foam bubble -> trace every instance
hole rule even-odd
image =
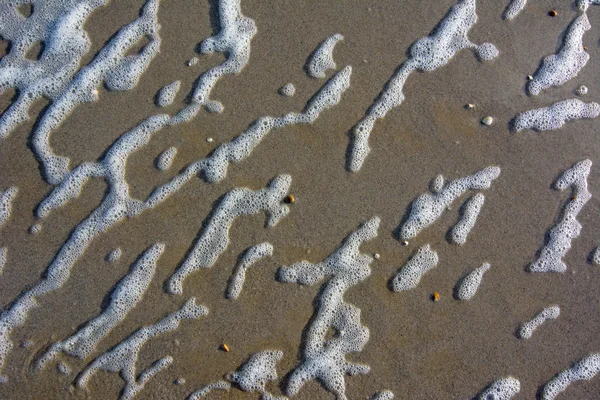
[[[575,93],[579,96],[583,96],[587,94],[588,92],[588,88],[584,85],[580,85],[575,91]]]
[[[483,265],[476,269],[471,272],[459,281],[455,289],[455,295],[458,300],[470,300],[476,293],[481,283],[483,276],[490,268],[490,263],[484,263]]]
[[[42,225],[38,223],[34,224],[32,224],[29,228],[28,233],[29,231],[29,234],[35,235],[40,233],[42,229]]]
[[[313,52],[307,61],[306,67],[309,75],[314,78],[325,78],[327,69],[336,69],[336,64],[333,59],[333,51],[336,44],[345,38],[340,34],[335,34],[322,42]]]
[[[345,357],[346,353],[360,352],[369,339],[369,330],[360,323],[360,309],[343,301],[345,291],[367,278],[371,274],[370,265],[374,258],[360,253],[359,248],[362,243],[376,238],[380,220],[377,216],[363,224],[343,241],[342,245],[325,260],[315,264],[305,261],[281,268],[278,273],[278,280],[285,282],[291,282],[307,285],[316,284],[327,277],[331,278],[321,288],[317,309],[306,330],[306,336],[302,350],[302,362],[290,373],[285,392],[289,396],[295,396],[307,381],[315,379],[339,399],[345,399],[345,375],[367,374],[370,370],[369,366],[346,361]],[[328,332],[333,329],[335,333],[333,337],[328,339]]]
[[[580,235],[582,226],[576,219],[583,206],[591,199],[591,194],[588,190],[587,185],[587,179],[589,175],[592,163],[588,158],[578,163],[563,173],[559,179],[554,184],[555,189],[563,191],[568,188],[572,188],[572,198],[566,205],[562,213],[562,217],[551,229],[549,233],[547,242],[544,247],[540,250],[538,258],[529,266],[528,270],[532,272],[565,272],[567,267],[562,260],[570,248],[572,240]]]
[[[377,393],[370,398],[370,400],[390,400],[394,399],[395,396],[394,396],[393,392],[389,391],[390,390],[386,390],[378,393]]]
[[[377,98],[367,111],[363,119],[359,121],[353,129],[353,138],[348,166],[350,170],[356,172],[360,170],[370,150],[368,142],[370,134],[377,120],[383,118],[391,110],[401,105],[404,100],[403,87],[409,75],[414,71],[429,72],[437,69],[445,65],[461,50],[468,48],[474,50],[480,60],[490,60],[499,54],[495,46],[489,42],[478,45],[469,40],[468,33],[477,21],[476,6],[476,0],[462,0],[452,7],[446,15],[429,35],[420,39],[411,45],[408,58],[396,71]]]
[[[71,337],[62,341],[53,344],[37,363],[37,369],[44,367],[47,363],[55,358],[62,352],[81,359],[88,357],[95,349],[98,343],[110,333],[112,329],[123,321],[131,310],[141,301],[154,275],[158,259],[166,247],[162,244],[155,244],[146,250],[134,264],[129,272],[115,287],[111,294],[110,301],[102,313],[89,321]]]
[[[136,366],[141,348],[152,338],[177,329],[181,321],[185,319],[196,319],[207,314],[208,310],[203,306],[195,305],[195,298],[190,298],[179,310],[168,315],[153,325],[140,328],[136,332],[96,359],[86,367],[76,379],[76,385],[81,388],[85,388],[89,380],[97,371],[118,372],[125,382],[124,388],[120,398],[121,400],[131,399],[142,390],[145,384],[156,374],[169,366],[174,359],[170,356],[164,357],[156,361],[149,367],[136,376]]]
[[[578,99],[569,99],[555,103],[550,106],[531,110],[519,114],[514,120],[513,129],[518,132],[524,129],[532,129],[538,131],[555,130],[561,128],[566,122],[571,120],[596,118],[600,113],[600,105],[595,102],[586,103]]]
[[[503,18],[510,20],[514,19],[525,7],[527,3],[527,0],[511,0],[511,1],[505,10],[503,16]]]
[[[57,363],[57,371],[62,374],[65,375],[69,375],[71,372],[72,371],[70,367],[66,363],[62,362],[61,361],[58,365]]]
[[[550,381],[544,385],[541,396],[542,400],[550,400],[555,399],[557,395],[566,390],[571,383],[582,380],[590,380],[596,376],[600,371],[600,353],[596,353],[587,356],[577,362],[570,368],[560,373]]]
[[[163,151],[157,158],[155,162],[156,168],[161,171],[167,171],[171,166],[177,153],[177,147],[170,147]]]
[[[1,248],[0,249],[0,276],[3,272],[4,268],[5,267],[8,255],[8,248],[4,247],[3,247]]]
[[[439,260],[437,253],[430,249],[430,245],[428,244],[418,249],[410,259],[392,279],[392,285],[393,291],[398,292],[413,289],[417,287],[423,275],[438,264]]]
[[[281,175],[272,180],[267,188],[255,191],[245,188],[235,189],[227,194],[211,215],[210,220],[184,261],[177,270],[169,279],[167,285],[170,294],[183,294],[183,282],[187,276],[201,268],[211,268],[219,256],[229,245],[229,230],[235,218],[244,215],[252,215],[264,211],[267,216],[266,226],[273,227],[284,217],[289,213],[289,207],[282,202],[289,189],[292,178],[288,175]],[[252,253],[251,257],[261,255]],[[262,247],[258,250],[269,250]]]
[[[226,292],[226,297],[232,299],[236,299],[239,297],[245,281],[245,275],[248,268],[258,261],[268,256],[272,256],[273,252],[273,246],[269,243],[265,242],[251,247],[245,250],[239,261],[231,278],[228,284]]]
[[[106,261],[110,262],[111,263],[115,262],[120,258],[122,254],[122,250],[119,248],[117,248],[113,250],[106,256]]]
[[[461,217],[454,227],[451,229],[450,236],[451,241],[456,244],[463,245],[466,243],[467,237],[475,224],[478,216],[484,203],[485,198],[483,194],[478,193],[466,201],[463,208]]]
[[[265,388],[266,383],[278,379],[276,368],[277,363],[283,356],[283,351],[267,350],[251,355],[238,370],[228,375],[227,379],[232,383],[237,385],[242,390],[248,392],[258,392],[264,395],[268,393]]]
[[[283,96],[288,97],[294,96],[296,90],[295,86],[291,83],[288,83],[279,89],[279,93]]]
[[[555,54],[545,57],[533,78],[528,82],[527,89],[530,94],[537,95],[542,91],[553,86],[559,86],[576,76],[579,72],[587,63],[590,57],[588,53],[584,50],[582,42],[584,33],[592,27],[585,12],[584,13],[575,18],[568,28],[564,38],[563,43],[559,51]]]
[[[480,400],[509,400],[513,398],[516,394],[520,392],[520,381],[517,379],[509,376],[509,377],[500,379],[493,382],[485,389],[481,392],[477,398]]]
[[[546,321],[550,319],[557,319],[560,314],[560,310],[559,306],[553,306],[547,307],[537,314],[529,321],[523,324],[520,328],[518,332],[518,337],[524,339],[529,339],[533,334],[536,329]]]
[[[165,107],[172,104],[179,90],[181,85],[181,81],[177,80],[161,88],[157,94],[156,98],[156,102],[159,107]]]
[[[224,381],[219,381],[212,383],[205,386],[192,393],[186,400],[197,400],[206,397],[211,391],[216,390],[224,390],[228,391],[232,385],[228,382]]]
[[[592,253],[591,258],[593,263],[597,265],[600,265],[600,247],[597,247]]]
[[[15,198],[18,191],[17,187],[12,187],[0,193],[0,228],[7,222],[10,217],[12,208],[12,204]]]
[[[418,235],[420,231],[434,223],[442,214],[456,199],[469,190],[479,190],[488,189],[493,181],[499,176],[501,171],[499,167],[490,166],[470,176],[463,177],[446,183],[439,191],[422,194],[413,201],[411,206],[410,213],[400,230],[400,238],[404,240],[412,239]],[[464,234],[470,223],[475,223],[472,217],[462,225],[459,226],[457,233]],[[473,209],[476,207],[477,203],[473,203]]]

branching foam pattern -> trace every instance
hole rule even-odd
[[[551,306],[544,309],[533,317],[531,320],[523,324],[520,328],[518,332],[519,338],[525,339],[529,339],[533,334],[536,329],[546,321],[550,319],[557,319],[560,314],[560,310],[559,306]]]
[[[280,269],[278,275],[279,281],[298,283],[304,285],[313,285],[330,276],[322,289],[317,311],[306,331],[306,338],[302,352],[302,361],[291,373],[287,382],[286,394],[290,396],[296,395],[307,381],[316,379],[329,391],[335,394],[338,399],[346,400],[344,375],[367,374],[371,369],[367,365],[348,363],[345,358],[346,353],[360,352],[369,339],[369,330],[360,324],[360,309],[343,301],[343,297],[346,290],[367,278],[371,274],[370,265],[374,258],[360,253],[359,248],[362,243],[376,238],[380,220],[377,216],[362,225],[345,239],[342,245],[323,262],[315,264],[305,261]],[[334,337],[328,340],[327,335],[330,328],[335,331]]]
[[[89,356],[95,349],[97,344],[110,333],[113,328],[124,320],[127,315],[141,300],[147,289],[154,275],[158,259],[164,250],[164,244],[155,244],[145,251],[132,267],[131,271],[117,284],[111,295],[110,302],[102,313],[88,322],[76,334],[65,340],[53,344],[37,363],[37,367],[40,368],[53,359],[61,352],[83,359]]]
[[[428,244],[417,250],[415,254],[411,258],[392,279],[392,285],[393,291],[398,292],[413,289],[417,287],[423,275],[438,264],[439,260],[438,254],[434,251],[430,249],[430,245]]]
[[[408,58],[396,71],[365,115],[353,129],[353,138],[348,166],[350,170],[356,172],[360,170],[370,150],[368,142],[370,134],[377,120],[383,118],[391,110],[401,105],[404,100],[403,87],[409,75],[414,71],[430,72],[445,65],[461,50],[469,48],[474,50],[480,60],[489,60],[495,58],[499,53],[495,46],[489,43],[478,45],[471,42],[468,37],[468,33],[477,21],[476,6],[476,0],[462,0],[453,6],[429,36],[420,39],[411,45]]]
[[[204,307],[195,304],[195,299],[191,298],[177,311],[170,314],[153,325],[142,327],[126,339],[88,365],[77,378],[76,383],[78,387],[85,388],[89,380],[97,371],[118,372],[125,382],[125,386],[119,399],[124,400],[132,399],[155,374],[168,367],[173,361],[172,357],[168,356],[158,360],[136,377],[136,364],[138,360],[140,350],[146,343],[150,339],[178,328],[180,321],[187,319],[196,319],[207,314],[208,310]]]
[[[273,246],[269,243],[265,242],[246,249],[235,269],[235,270],[228,284],[226,292],[226,297],[232,299],[237,299],[241,292],[245,279],[246,272],[248,268],[258,261],[268,256],[272,256],[273,252]]]
[[[573,195],[571,199],[566,205],[562,213],[562,217],[549,232],[549,238],[546,245],[540,250],[539,257],[527,268],[532,272],[565,272],[567,268],[566,264],[561,260],[571,247],[571,243],[573,239],[579,236],[582,226],[576,219],[583,206],[590,200],[592,194],[588,191],[587,184],[587,179],[589,175],[592,163],[589,158],[576,164],[571,168],[564,172],[554,185],[556,189],[562,191],[570,187]]]
[[[278,377],[276,369],[276,364],[283,356],[283,351],[267,350],[251,355],[238,370],[228,375],[227,379],[232,383],[237,385],[242,390],[248,392],[257,392],[261,393],[263,399],[270,395],[266,390],[265,386],[268,382],[276,380]]]
[[[558,102],[550,106],[531,110],[519,114],[514,120],[513,129],[518,132],[524,129],[532,129],[537,131],[556,130],[562,127],[568,121],[572,120],[597,118],[600,113],[600,105],[595,102],[586,103],[578,99],[570,99]]]
[[[590,380],[596,376],[600,371],[600,353],[596,353],[585,357],[577,362],[570,368],[560,373],[554,378],[552,380],[545,384],[542,390],[542,400],[551,400],[555,399],[557,395],[566,390],[569,385],[574,382],[584,380]]]
[[[470,300],[476,293],[481,283],[483,276],[490,268],[490,264],[484,263],[483,265],[469,273],[469,274],[459,281],[455,290],[456,298],[459,300]]]
[[[479,190],[488,189],[493,181],[500,175],[500,167],[488,167],[472,175],[451,181],[440,187],[439,191],[426,193],[416,198],[412,203],[410,213],[400,230],[400,239],[407,240],[416,237],[421,230],[433,224],[454,201],[468,190]]]
[[[307,62],[307,71],[310,76],[316,78],[325,78],[327,74],[325,74],[328,69],[336,69],[336,64],[333,59],[333,50],[335,45],[345,38],[340,34],[335,34],[321,43],[310,56]]]
[[[575,18],[568,28],[564,38],[563,43],[558,53],[545,57],[533,78],[528,82],[527,89],[530,94],[537,95],[542,91],[553,86],[559,86],[571,79],[577,76],[579,72],[587,63],[590,57],[588,53],[584,50],[582,41],[584,33],[592,27],[585,12],[584,13]]]
[[[265,190],[253,191],[245,188],[235,189],[228,193],[211,216],[210,220],[197,241],[178,270],[169,278],[167,286],[170,294],[183,294],[183,281],[190,274],[202,268],[210,268],[216,261],[229,244],[229,230],[235,218],[244,215],[252,215],[264,211],[267,215],[266,225],[273,228],[281,219],[289,213],[289,207],[282,202],[289,189],[292,178],[288,175],[280,175],[273,180]]]
[[[479,394],[478,399],[481,400],[510,400],[520,392],[520,382],[518,379],[511,377],[507,377],[495,381],[491,384]]]

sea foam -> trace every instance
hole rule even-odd
[[[600,353],[596,353],[587,356],[577,362],[570,368],[560,373],[546,384],[544,386],[541,392],[541,396],[542,400],[551,400],[556,398],[561,393],[566,390],[569,385],[577,381],[586,380],[590,380],[596,376],[600,371]]]
[[[346,361],[345,357],[347,353],[360,352],[369,339],[369,330],[360,323],[360,309],[344,301],[343,297],[346,290],[367,278],[371,272],[369,265],[374,261],[372,257],[360,253],[359,247],[363,242],[375,239],[380,222],[379,217],[374,217],[363,224],[346,238],[341,246],[322,262],[314,264],[307,261],[303,261],[290,266],[280,268],[278,275],[280,281],[298,283],[304,285],[312,285],[329,278],[321,290],[316,312],[306,330],[306,338],[301,352],[303,361],[290,373],[286,387],[286,395],[295,396],[307,381],[315,379],[340,400],[346,400],[345,375],[367,374],[370,370],[369,366]],[[331,329],[335,332],[333,337],[328,339],[328,333]]]
[[[232,373],[228,374],[227,379],[232,383],[236,385],[242,390],[246,392],[256,392],[261,393],[261,399],[271,396],[264,387],[268,382],[276,380],[278,376],[276,369],[276,364],[283,356],[283,352],[274,350],[267,350],[251,355],[242,365],[238,370]]]
[[[586,103],[578,99],[568,99],[554,103],[550,106],[531,110],[521,113],[514,119],[513,128],[516,132],[526,129],[532,129],[537,131],[556,130],[562,127],[568,121],[572,120],[597,118],[600,113],[600,104],[594,102]]]
[[[531,320],[523,324],[520,328],[518,332],[518,337],[524,339],[529,339],[533,334],[536,329],[546,321],[552,319],[557,319],[560,314],[560,307],[555,305],[545,308],[540,312],[534,316]]]
[[[477,396],[478,400],[510,400],[520,392],[520,382],[518,379],[511,377],[506,377],[493,382]]]
[[[571,243],[573,239],[579,236],[582,226],[576,219],[583,206],[591,199],[591,194],[588,190],[587,183],[587,179],[589,175],[592,163],[588,158],[576,164],[561,175],[554,185],[555,189],[563,191],[568,188],[572,188],[572,196],[562,212],[562,217],[551,229],[548,235],[548,240],[544,247],[540,250],[538,258],[527,269],[532,272],[565,272],[567,268],[566,264],[561,260],[571,247]]]
[[[473,228],[476,222],[478,216],[484,203],[485,198],[482,193],[477,193],[466,201],[463,207],[461,218],[459,220],[451,230],[450,235],[450,240],[454,243],[461,245],[464,245],[470,232]]]
[[[483,265],[476,269],[472,271],[458,282],[455,289],[455,297],[459,300],[470,300],[476,293],[480,285],[484,275],[490,268],[490,263],[484,263]]]
[[[224,390],[228,391],[231,387],[230,383],[226,381],[218,381],[207,385],[197,390],[188,396],[186,400],[197,400],[206,397],[211,391],[218,390]]]
[[[248,268],[258,261],[268,256],[272,256],[273,252],[273,246],[269,243],[265,242],[251,247],[245,250],[238,263],[233,274],[228,283],[226,293],[226,297],[232,299],[237,299],[241,292],[245,279],[246,272]]]
[[[393,291],[398,292],[413,289],[417,287],[423,275],[437,265],[439,261],[439,258],[437,253],[431,249],[429,243],[417,250],[411,258],[392,279],[391,283],[392,285]]]
[[[11,215],[12,205],[18,191],[17,187],[10,187],[10,188],[0,193],[0,228],[7,222]]]
[[[335,34],[322,42],[313,52],[307,61],[306,68],[309,75],[315,78],[325,78],[327,69],[336,69],[336,64],[333,59],[333,50],[335,45],[340,41],[344,39],[343,35],[339,34]]]
[[[181,85],[181,81],[177,80],[161,88],[157,94],[156,98],[156,102],[159,107],[165,107],[172,104],[179,90]]]
[[[168,170],[171,166],[177,153],[177,147],[170,147],[164,151],[156,158],[155,164],[158,170],[163,171]]]
[[[505,10],[503,14],[503,18],[510,20],[514,19],[525,7],[527,3],[527,0],[511,0],[511,1]]]

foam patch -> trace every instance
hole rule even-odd
[[[439,257],[435,251],[431,250],[429,244],[427,244],[417,250],[413,256],[410,259],[392,279],[392,285],[393,291],[397,292],[409,290],[413,289],[417,287],[423,275],[437,265],[439,261]]]
[[[294,96],[296,90],[295,86],[291,83],[289,83],[281,87],[279,91],[282,96],[289,97]]]
[[[531,110],[521,113],[514,119],[513,128],[516,132],[526,129],[532,129],[538,131],[556,130],[562,127],[568,121],[582,119],[592,119],[600,116],[600,105],[595,102],[586,103],[578,99],[570,99],[558,102],[550,106]]]
[[[4,247],[1,247],[0,250],[0,276],[3,272],[4,268],[5,267],[8,255],[8,248]]]
[[[484,263],[483,265],[469,273],[469,274],[459,281],[455,289],[455,295],[458,300],[470,300],[476,293],[481,283],[483,276],[490,268],[490,264]]]
[[[534,316],[531,320],[523,324],[520,328],[518,332],[518,337],[524,339],[529,339],[533,335],[534,331],[546,321],[552,319],[557,319],[560,314],[560,307],[555,305],[545,308],[540,312]]]
[[[18,191],[17,187],[12,187],[0,193],[0,228],[9,220],[11,213],[12,208],[12,204],[15,198]]]
[[[587,184],[587,179],[589,175],[592,163],[588,158],[576,164],[571,168],[564,172],[554,185],[555,189],[563,191],[568,188],[572,188],[572,196],[562,212],[562,217],[551,229],[548,235],[548,240],[544,247],[540,250],[538,258],[527,268],[530,272],[565,272],[567,268],[566,264],[561,260],[571,247],[572,240],[580,235],[582,226],[576,219],[583,206],[590,200],[592,194],[588,191]]]
[[[366,222],[346,238],[340,247],[322,262],[314,264],[305,261],[281,268],[278,273],[278,279],[283,282],[290,282],[306,285],[313,285],[328,277],[329,279],[321,289],[316,312],[306,330],[306,338],[301,352],[302,360],[289,375],[286,386],[286,395],[295,396],[307,381],[315,379],[339,399],[346,399],[345,375],[367,374],[370,370],[369,366],[346,361],[345,357],[347,353],[360,352],[369,340],[369,330],[360,324],[360,309],[343,301],[345,291],[367,278],[371,274],[370,265],[374,258],[360,253],[359,248],[362,243],[376,238],[380,220],[377,216]],[[332,338],[328,338],[328,333],[331,329],[335,332]]]
[[[451,230],[450,235],[450,239],[454,244],[464,245],[470,232],[473,228],[475,224],[485,200],[484,194],[478,193],[466,201],[462,211],[462,216],[456,224]]]
[[[186,400],[197,400],[201,398],[205,398],[211,392],[215,390],[223,390],[228,391],[231,387],[231,383],[224,381],[219,381],[212,383],[205,386],[192,393]]]
[[[157,106],[161,107],[165,107],[172,104],[179,90],[182,82],[178,80],[171,83],[161,88],[157,94],[156,98],[156,102]]]
[[[112,251],[106,256],[106,261],[110,262],[111,263],[115,262],[120,258],[122,254],[122,250],[119,248],[117,248]]]
[[[388,390],[384,390],[386,391],[382,391],[374,395],[369,399],[372,400],[390,400],[394,399],[394,393]]]
[[[511,1],[505,10],[503,16],[504,19],[512,20],[513,19],[524,9],[527,3],[527,0],[511,0]]]
[[[170,147],[162,152],[157,158],[155,162],[156,168],[161,171],[167,171],[171,166],[177,153],[177,147]]]
[[[566,390],[568,386],[572,383],[583,380],[592,380],[600,371],[600,353],[596,353],[585,357],[577,362],[570,368],[560,373],[550,381],[544,385],[541,396],[542,400],[551,400],[556,398],[561,393]]]
[[[600,247],[597,247],[592,253],[591,258],[593,263],[597,265],[600,265]]]
[[[258,392],[262,394],[262,398],[268,394],[265,387],[266,383],[276,380],[278,377],[276,367],[277,362],[283,357],[283,352],[270,350],[257,353],[250,356],[237,371],[229,374],[227,378],[230,382],[236,385],[242,390],[248,392]]]
[[[520,392],[520,382],[518,379],[511,377],[507,377],[495,381],[482,391],[477,398],[480,400],[510,400]]]
[[[239,261],[231,278],[228,283],[226,293],[226,297],[232,299],[236,299],[239,297],[245,281],[246,270],[255,263],[264,258],[273,254],[273,246],[269,243],[265,242],[251,247],[245,250]]]
[[[313,52],[307,61],[306,68],[309,75],[314,78],[326,78],[326,71],[330,69],[336,69],[336,64],[333,59],[333,51],[336,44],[345,38],[340,34],[335,34],[322,42]]]

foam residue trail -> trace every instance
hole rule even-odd
[[[401,105],[404,100],[403,87],[409,75],[414,71],[429,72],[437,69],[445,65],[461,50],[469,48],[476,52],[480,60],[489,60],[494,58],[498,55],[498,51],[492,43],[475,44],[468,39],[468,33],[477,21],[476,6],[476,0],[462,0],[453,6],[432,32],[429,36],[420,39],[411,45],[408,58],[396,71],[364,116],[353,129],[353,138],[348,166],[350,170],[355,172],[360,170],[370,150],[368,142],[370,134],[377,120],[383,118],[392,109]]]
[[[17,9],[22,2],[0,2],[0,37],[11,43],[10,51],[0,59],[0,94],[13,87],[18,93],[16,98],[5,112],[0,117],[0,139],[7,137],[21,123],[29,119],[29,107],[43,97],[54,100],[62,94],[78,68],[82,56],[89,51],[91,41],[82,27],[89,15],[97,8],[105,4],[108,0],[67,0],[51,2],[40,0],[27,1],[33,8],[33,13],[26,19]],[[38,59],[28,59],[28,52],[38,43],[43,43],[43,51]]]
[[[539,94],[541,91],[553,86],[559,86],[576,76],[579,72],[587,63],[590,57],[584,49],[582,41],[584,33],[591,28],[587,15],[584,13],[575,18],[568,28],[561,47],[557,53],[546,57],[542,61],[540,66],[533,76],[533,79],[528,82],[527,89],[530,94],[535,95]]]
[[[161,171],[167,171],[171,166],[177,153],[177,147],[170,147],[163,151],[157,158],[155,162],[156,167]]]
[[[370,398],[370,400],[390,400],[394,399],[395,396],[394,396],[393,392],[389,391],[390,390],[386,390],[377,393]]]
[[[595,102],[586,103],[578,99],[567,99],[553,104],[550,106],[531,110],[521,113],[514,119],[513,128],[516,132],[526,129],[532,129],[537,131],[556,130],[562,127],[567,121],[581,119],[591,119],[600,116],[600,105]]]
[[[6,264],[8,253],[8,248],[4,247],[1,247],[0,250],[0,276],[3,272],[4,268]]]
[[[336,44],[345,38],[340,34],[335,34],[322,42],[312,53],[307,61],[306,67],[309,75],[315,78],[325,78],[327,69],[336,69],[336,64],[333,59],[333,51]]]
[[[230,382],[224,381],[218,381],[207,385],[199,389],[188,396],[186,400],[197,400],[206,397],[211,391],[216,390],[229,390],[231,386]]]
[[[518,337],[524,339],[529,339],[533,334],[536,329],[546,321],[550,319],[557,319],[560,314],[560,307],[555,305],[545,308],[540,312],[534,316],[531,320],[523,324],[520,328],[518,332]]]
[[[460,280],[457,285],[455,290],[456,298],[459,300],[470,300],[476,293],[481,283],[483,276],[490,268],[490,263],[484,263],[483,265],[469,273],[469,274]]]
[[[195,304],[195,298],[191,298],[177,311],[168,315],[153,325],[142,327],[123,341],[96,359],[84,369],[77,378],[76,383],[78,387],[85,388],[89,380],[97,371],[118,372],[125,382],[125,386],[121,394],[120,399],[124,400],[133,398],[144,387],[145,383],[157,373],[169,366],[173,360],[170,356],[159,359],[136,377],[136,366],[141,348],[152,338],[176,329],[182,320],[189,319],[196,319],[207,314],[208,310],[204,307]]]
[[[0,228],[7,222],[10,217],[12,208],[12,204],[15,198],[18,191],[17,187],[10,187],[10,188],[0,193]]]
[[[134,264],[129,272],[115,287],[111,294],[110,301],[101,314],[86,323],[77,333],[65,340],[53,344],[50,348],[40,359],[37,364],[37,368],[41,368],[47,363],[63,352],[71,356],[83,359],[89,356],[95,349],[98,343],[109,334],[112,329],[124,320],[127,315],[142,299],[154,275],[158,259],[166,247],[162,244],[155,244],[146,250]]]
[[[439,260],[438,254],[430,248],[429,243],[417,250],[415,254],[410,259],[392,279],[392,285],[393,291],[398,292],[413,289],[417,287],[423,275],[438,264]]]
[[[482,193],[478,193],[466,201],[463,209],[461,218],[451,230],[450,234],[450,238],[452,242],[463,246],[466,243],[467,237],[475,224],[478,216],[484,203],[485,198]]]
[[[280,281],[298,283],[304,285],[314,285],[327,277],[331,278],[323,286],[318,302],[316,313],[306,329],[306,338],[302,350],[302,362],[290,373],[286,387],[286,394],[290,396],[296,395],[307,381],[315,379],[340,400],[345,400],[345,375],[367,374],[371,367],[361,364],[355,364],[345,360],[346,353],[360,352],[369,339],[369,330],[360,323],[360,309],[343,301],[345,291],[367,278],[371,272],[370,265],[374,258],[361,253],[359,248],[362,243],[376,238],[380,220],[377,216],[363,224],[346,238],[341,246],[324,261],[316,264],[304,261],[280,269],[278,275]],[[328,340],[328,333],[333,328],[335,335]]]
[[[511,0],[511,1],[505,10],[503,14],[503,18],[510,20],[514,19],[525,7],[527,3],[527,0]]]
[[[156,102],[159,107],[165,107],[172,104],[179,90],[181,85],[181,81],[177,80],[161,88],[157,94],[156,98]]]
[[[72,269],[78,259],[83,255],[93,239],[127,217],[131,218],[162,203],[197,175],[203,173],[206,180],[214,183],[225,179],[229,163],[237,163],[246,159],[272,129],[295,124],[313,123],[321,112],[338,104],[342,95],[350,86],[351,67],[347,66],[337,73],[313,95],[301,113],[290,113],[280,118],[264,117],[259,119],[240,135],[228,143],[222,144],[209,156],[191,164],[168,182],[156,188],[144,202],[130,197],[128,184],[125,178],[125,166],[129,157],[136,151],[148,144],[153,135],[170,121],[169,116],[165,114],[151,116],[116,140],[105,152],[100,161],[83,163],[70,172],[37,207],[36,213],[39,218],[46,218],[51,211],[64,206],[80,195],[86,183],[93,178],[103,178],[108,187],[101,204],[85,219],[75,227],[46,270],[42,278],[32,288],[21,293],[0,316],[0,372],[13,345],[9,335],[15,328],[25,324],[29,312],[39,305],[39,298],[60,288],[68,281]]]
[[[572,196],[562,212],[562,217],[551,229],[549,233],[547,242],[544,247],[540,250],[539,257],[527,268],[532,272],[565,272],[567,268],[566,264],[561,260],[571,247],[571,243],[573,239],[579,236],[582,226],[576,219],[583,206],[590,200],[591,194],[588,190],[587,183],[587,179],[589,175],[592,163],[588,158],[576,164],[571,168],[564,172],[554,185],[555,189],[563,191],[568,188],[572,188]]]
[[[69,173],[69,159],[55,154],[50,145],[50,134],[60,126],[79,104],[98,100],[98,91],[103,84],[110,90],[128,90],[134,87],[152,60],[159,53],[160,39],[158,35],[159,26],[157,19],[159,0],[147,0],[140,15],[136,20],[122,28],[100,51],[91,63],[81,69],[65,89],[54,100],[45,112],[34,130],[31,137],[33,150],[49,183],[58,185]],[[137,42],[144,39],[150,40],[138,54],[126,56],[127,52]]]
[[[187,276],[201,268],[210,268],[216,261],[219,256],[229,245],[229,231],[235,218],[244,215],[252,215],[264,211],[267,216],[266,226],[273,227],[285,216],[289,213],[289,207],[282,202],[289,189],[292,178],[288,175],[280,175],[271,181],[267,188],[255,191],[245,188],[234,189],[227,194],[212,214],[209,221],[191,250],[186,256],[185,260],[177,270],[169,279],[167,285],[168,292],[172,294],[183,294],[183,282]],[[249,255],[255,259],[261,255],[260,251],[269,251],[263,246],[254,251]]]
[[[481,392],[477,398],[480,400],[510,400],[520,392],[520,381],[517,379],[512,377],[508,377],[497,380],[492,383],[485,389]]]
[[[228,283],[226,293],[226,297],[232,299],[236,299],[239,297],[245,281],[246,270],[256,262],[268,256],[272,256],[273,252],[273,246],[269,243],[265,242],[251,247],[245,250],[238,263],[233,274]]]
[[[242,390],[248,392],[257,392],[261,393],[263,399],[270,395],[266,390],[265,386],[268,382],[276,380],[278,376],[276,369],[276,364],[283,356],[283,352],[275,350],[268,350],[257,353],[250,356],[237,371],[229,374],[227,378],[230,382],[236,385]]]
[[[544,400],[550,400],[555,399],[557,395],[566,390],[571,383],[582,380],[590,380],[596,376],[600,371],[600,353],[596,353],[587,356],[577,362],[570,368],[560,373],[550,381],[543,386],[541,397]]]
[[[414,200],[411,206],[410,213],[400,230],[400,239],[407,240],[413,238],[423,229],[434,223],[442,214],[456,199],[469,190],[479,190],[488,189],[493,181],[500,175],[500,168],[491,166],[484,169],[478,172],[473,175],[457,179],[443,184],[443,179],[435,185],[432,185],[433,192],[426,193],[421,195]]]

